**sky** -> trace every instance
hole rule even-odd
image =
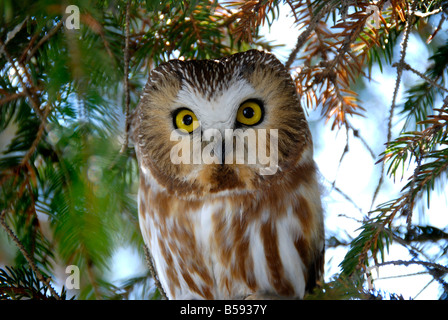
[[[375,159],[361,142],[350,134],[349,151],[340,164],[339,160],[346,144],[346,130],[331,130],[330,126],[324,124],[319,110],[307,110],[315,146],[315,160],[322,176],[326,231],[327,235],[337,234],[348,241],[357,235],[360,222],[369,210],[380,172],[380,165],[375,165],[379,154],[384,150],[387,128],[387,119],[395,85],[396,70],[390,66],[383,66],[383,73],[378,66],[374,66],[372,72],[372,81],[366,83],[366,89],[361,92],[360,97],[368,117],[364,118],[355,116],[350,121],[354,127],[360,129],[360,133],[367,142],[375,154]],[[393,266],[383,267],[372,273],[374,289],[402,294],[404,298],[427,299],[437,299],[440,295],[440,286],[434,281],[427,286],[432,277],[427,274],[419,274],[424,269],[414,266],[404,267]],[[266,24],[261,30],[267,40],[284,46],[272,51],[282,62],[286,61],[290,51],[294,48],[299,32],[294,25],[294,19],[287,15],[289,8],[282,7],[279,17],[269,29]],[[110,276],[117,284],[129,277],[146,272],[146,267],[138,253],[133,248],[118,248],[114,256]],[[431,207],[425,214],[419,214],[417,207],[414,222],[424,225],[433,225],[442,229],[448,227],[447,201],[446,190],[441,190],[432,196]],[[429,54],[425,44],[422,40],[411,34],[408,45],[406,62],[418,70],[424,71]],[[349,248],[342,246],[326,250],[326,271],[325,280],[329,281],[336,274],[340,272],[339,265]],[[382,190],[377,199],[376,204],[392,199],[406,183],[407,178],[412,174],[414,167],[412,166],[406,169],[404,179],[394,184],[392,180],[386,177]],[[409,259],[408,250],[399,245],[392,245],[385,260]],[[403,99],[405,90],[419,79],[415,75],[405,72],[398,96],[398,102]],[[357,204],[355,206],[332,188],[331,183],[336,179],[337,186]],[[399,124],[400,120],[399,116],[394,116],[394,124]],[[394,62],[399,59],[397,48]],[[418,274],[419,275],[401,277],[403,275]],[[396,137],[398,132],[392,132]]]

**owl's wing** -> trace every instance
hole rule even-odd
[[[317,283],[323,280],[324,270],[324,257],[325,249],[324,246],[320,252],[316,252],[314,259],[308,269],[308,278],[307,276],[305,291],[308,293],[312,292],[312,290],[316,287]]]

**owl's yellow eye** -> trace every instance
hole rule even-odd
[[[254,100],[249,100],[245,102],[239,107],[237,114],[237,121],[242,124],[251,126],[254,125],[258,124],[262,119],[263,115],[263,110],[260,103]]]
[[[175,113],[174,118],[174,122],[176,129],[181,129],[185,130],[189,133],[193,132],[198,126],[199,128],[199,123],[196,116],[195,115],[191,110],[187,109],[182,109]]]

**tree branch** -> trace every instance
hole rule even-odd
[[[35,112],[38,116],[42,116],[42,111],[41,113],[40,107],[38,103],[35,99],[26,85],[19,71],[16,66],[14,61],[6,49],[6,47],[4,43],[0,39],[0,45],[3,49],[3,53],[10,64],[14,70],[17,77],[22,87],[22,89],[25,94],[29,99],[32,107]],[[23,72],[27,75],[26,71]],[[30,85],[32,85],[31,82]]]
[[[436,9],[432,11],[424,13],[418,11],[414,12],[414,15],[419,17],[421,18],[425,18],[432,15],[437,14],[443,11],[443,9],[441,8],[437,8],[439,9]]]
[[[438,270],[443,273],[446,274],[448,273],[448,267],[435,263],[415,260],[406,261],[404,260],[397,260],[395,261],[389,261],[381,263],[376,264],[376,266],[381,267],[379,266],[394,265],[400,265],[404,266],[415,265],[421,265],[431,269],[435,269]]]
[[[22,166],[26,164],[29,160],[36,149],[38,145],[42,138],[42,136],[45,130],[46,126],[47,119],[50,112],[51,106],[49,102],[45,108],[45,112],[42,117],[40,126],[36,135],[36,137],[32,144],[30,148],[25,155],[21,162],[20,166]]]
[[[0,289],[0,300],[2,300],[2,295],[6,295],[10,297],[12,296],[12,299],[16,299],[16,296],[19,296],[32,297],[32,299],[45,300],[49,300],[47,296],[38,291],[33,288],[29,287],[25,287],[1,286]]]
[[[299,36],[297,40],[296,46],[290,54],[286,63],[285,64],[286,69],[290,69],[292,64],[296,58],[297,55],[303,45],[307,40],[310,35],[315,29],[320,21],[333,7],[333,2],[329,1],[313,18],[310,23],[306,30],[302,32]]]
[[[417,4],[417,1],[413,1],[413,2],[409,8],[408,16],[406,20],[406,24],[404,30],[404,34],[403,39],[401,43],[401,48],[400,60],[398,63],[397,72],[397,76],[393,95],[392,104],[390,108],[387,129],[387,143],[391,141],[392,131],[392,124],[398,91],[400,86],[401,78],[403,69],[404,61],[406,54],[407,47],[412,21],[414,17],[414,10]],[[375,201],[383,182],[384,178],[385,161],[382,162],[380,177],[379,181],[374,193],[371,204],[370,208],[371,210],[373,206]]]
[[[2,99],[0,99],[0,106],[1,106],[13,100],[19,99],[19,98],[27,96],[25,92],[19,92],[17,93],[16,93],[8,95]]]
[[[164,290],[161,284],[157,275],[157,273],[154,266],[151,254],[148,247],[145,245],[143,245],[147,264],[150,271],[151,275],[155,282],[155,284],[160,293],[163,298],[163,299],[168,300],[168,299]]]
[[[129,137],[130,118],[129,111],[130,99],[129,76],[129,51],[130,15],[130,6],[131,2],[130,0],[127,2],[126,11],[125,36],[124,61],[124,80],[123,84],[125,96],[125,134],[124,141],[121,148],[120,153],[124,153],[127,150]]]
[[[432,85],[432,86],[437,88],[448,93],[448,89],[443,87],[432,80],[417,70],[411,67],[410,65],[403,61],[403,62],[393,64],[392,67],[399,67],[403,69],[408,70],[413,72],[427,82]]]
[[[62,27],[63,23],[64,20],[62,20],[57,24],[43,37],[42,38],[26,57],[25,61],[23,62],[27,63],[36,53],[39,48],[54,35],[56,34],[58,30]],[[24,60],[22,59],[21,58],[19,62],[21,62]]]
[[[6,222],[5,218],[6,212],[4,209],[0,214],[0,223],[10,238],[17,246],[24,257],[39,280],[45,284],[49,289],[54,298],[61,301],[61,298],[54,289],[51,285],[49,279],[45,278],[35,264],[33,260],[28,253],[20,241],[14,233],[9,227]]]

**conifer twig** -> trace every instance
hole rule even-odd
[[[26,96],[25,92],[18,92],[13,94],[7,95],[4,98],[0,99],[0,106],[9,102],[13,100],[19,99],[20,98]]]
[[[407,216],[407,227],[408,233],[411,229],[412,218],[413,212],[414,202],[414,198],[413,194],[416,180],[420,172],[422,159],[423,159],[424,151],[421,151],[421,154],[418,156],[417,161],[417,165],[414,171],[409,189],[406,201],[406,204],[403,210],[403,211]]]
[[[151,275],[154,280],[156,286],[163,299],[168,300],[168,299],[164,290],[161,284],[157,275],[157,273],[154,266],[151,253],[150,254],[149,248],[145,245],[143,245],[147,264],[150,271]]]
[[[17,77],[22,87],[22,89],[25,94],[29,99],[31,104],[31,106],[35,112],[38,116],[42,116],[42,112],[39,105],[32,93],[26,85],[24,80],[15,63],[15,62],[11,56],[8,52],[6,48],[6,46],[0,38],[0,48],[2,48],[2,51],[0,51],[0,55],[2,52],[11,66],[14,70],[15,74]],[[25,69],[24,72],[25,74],[28,78],[28,73]],[[32,86],[32,83],[30,83],[30,86]]]
[[[22,58],[20,60],[21,63],[23,59],[23,57],[26,57],[25,62],[26,63],[34,56],[39,48],[54,35],[55,35],[62,26],[64,22],[64,20],[62,20],[54,26],[51,30],[47,32],[31,51],[26,56],[22,54]]]
[[[400,265],[407,266],[415,264],[417,265],[421,265],[427,267],[427,268],[436,269],[445,274],[448,274],[448,267],[435,263],[416,260],[412,260],[408,261],[404,260],[397,260],[395,261],[389,261],[376,264],[376,266],[381,267],[379,266],[394,265]]]
[[[400,86],[401,78],[405,62],[405,58],[406,54],[408,41],[411,28],[412,21],[414,17],[414,10],[417,4],[417,1],[413,1],[409,8],[405,26],[404,31],[403,39],[400,45],[401,45],[400,61],[397,64],[397,76],[393,95],[392,102],[390,109],[389,114],[387,129],[387,139],[386,143],[391,142],[392,130],[392,124],[396,103],[398,92]],[[383,160],[381,168],[380,177],[374,193],[371,204],[370,209],[371,211],[384,179],[384,175],[385,163]]]
[[[347,127],[353,131],[353,133],[354,137],[355,137],[361,141],[361,142],[370,154],[372,158],[372,159],[376,159],[375,154],[372,149],[364,138],[361,136],[360,131],[359,129],[355,129],[347,120]]]
[[[306,41],[310,35],[315,29],[320,21],[333,7],[333,3],[330,1],[325,4],[325,5],[313,18],[307,28],[307,29],[302,32],[299,36],[297,40],[296,45],[292,52],[291,52],[285,65],[286,68],[289,69],[296,58],[297,55],[303,45]]]
[[[49,279],[45,278],[37,267],[32,258],[31,258],[21,242],[7,224],[5,219],[6,211],[7,210],[3,210],[0,214],[0,223],[10,238],[16,245],[24,257],[39,280],[45,284],[49,289],[54,298],[61,301],[61,298],[54,289],[51,285]]]
[[[123,84],[125,96],[125,135],[124,139],[120,153],[124,153],[127,149],[128,145],[129,135],[130,118],[129,111],[130,99],[129,76],[129,38],[130,30],[129,32],[130,26],[130,5],[132,1],[128,0],[126,8],[125,27],[125,37],[124,60],[124,82]]]
[[[441,7],[439,8],[429,12],[424,13],[417,11],[413,14],[421,18],[425,18],[432,15],[437,14],[443,11],[443,10]]]
[[[27,152],[22,160],[20,165],[22,166],[26,164],[29,160],[36,149],[38,145],[41,140],[46,127],[46,125],[47,119],[51,109],[51,105],[48,103],[45,109],[45,111],[42,117],[40,126],[36,135],[36,137],[32,144],[30,148]]]
[[[431,85],[439,89],[448,93],[448,89],[443,87],[432,80],[417,70],[413,68],[408,64],[405,62],[404,61],[401,65],[403,69],[408,70],[413,72]],[[391,66],[395,67],[398,67],[398,63],[395,63]]]
[[[403,39],[401,43],[401,47],[400,60],[397,66],[397,75],[395,87],[394,91],[393,96],[388,123],[388,129],[387,142],[391,141],[392,120],[394,113],[398,91],[400,86],[402,73],[404,66],[406,53],[407,51],[407,47],[411,26],[412,20],[414,16],[414,9],[418,1],[414,1],[409,9],[408,16],[406,20],[406,24],[404,30],[404,34]]]

